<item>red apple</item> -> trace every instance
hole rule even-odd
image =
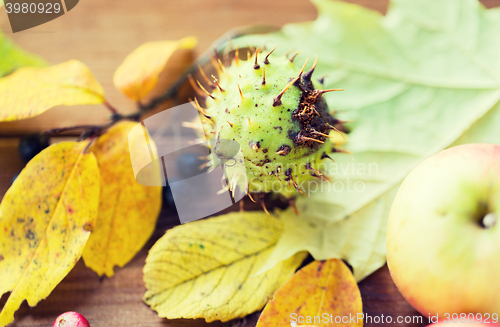
[[[410,304],[425,316],[438,315],[440,321],[453,314],[468,313],[487,315],[496,315],[497,319],[500,312],[500,225],[497,221],[500,217],[500,145],[486,144],[467,144],[447,149],[427,159],[412,171],[403,182],[393,203],[389,216],[387,235],[387,259],[392,278],[400,291]]]
[[[54,321],[53,327],[90,327],[90,326],[86,318],[80,314],[76,312],[65,312],[56,318],[55,323]]]

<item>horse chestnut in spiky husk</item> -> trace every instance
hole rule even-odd
[[[289,198],[302,191],[302,183],[315,178],[326,179],[318,165],[333,149],[329,136],[330,130],[336,130],[335,125],[342,123],[331,115],[322,94],[333,90],[319,90],[315,88],[320,84],[312,76],[317,60],[309,72],[303,73],[307,63],[301,69],[295,66],[292,58],[273,56],[272,51],[260,59],[258,49],[246,59],[241,61],[237,50],[230,66],[226,67],[218,60],[212,60],[218,72],[218,79],[212,75],[214,82],[205,78],[208,85],[205,87],[197,80],[197,90],[200,95],[204,91],[205,109],[195,100],[196,105],[202,116],[206,138],[218,140],[232,140],[238,142],[243,153],[248,185],[242,185],[236,180],[239,172],[232,172],[232,176],[228,176],[229,188],[244,187],[247,193],[258,193],[277,192]],[[224,152],[223,146],[217,149],[218,153]]]

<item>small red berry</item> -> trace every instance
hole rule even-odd
[[[76,312],[66,312],[62,314],[54,321],[53,327],[90,327],[90,325],[85,317],[80,314]]]

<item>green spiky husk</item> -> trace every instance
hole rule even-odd
[[[228,177],[230,188],[237,185],[248,193],[262,193],[275,192],[290,198],[300,192],[305,192],[310,181],[322,179],[326,179],[321,172],[321,163],[327,158],[333,147],[327,135],[339,121],[331,115],[320,91],[316,90],[320,83],[311,78],[312,71],[304,73],[290,60],[285,57],[269,56],[268,61],[255,62],[255,58],[258,54],[254,53],[249,60],[234,59],[229,67],[219,66],[218,82],[221,88],[214,83],[206,88],[213,92],[206,97],[203,121],[206,135],[210,139],[232,140],[239,143],[244,157],[244,163],[248,183],[241,185],[241,178],[237,178],[242,172],[233,170]],[[278,100],[278,94],[295,80],[283,94]]]

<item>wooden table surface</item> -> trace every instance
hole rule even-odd
[[[215,40],[231,28],[254,24],[281,26],[286,23],[313,20],[316,16],[316,9],[307,0],[169,0],[124,0],[120,1],[82,0],[71,12],[55,20],[35,28],[14,34],[10,32],[5,9],[0,9],[0,29],[21,47],[39,55],[53,64],[76,58],[88,65],[103,86],[109,101],[122,112],[133,111],[136,106],[115,90],[112,84],[113,73],[128,53],[144,42],[168,39],[174,40],[191,35],[198,37],[199,41],[197,52],[201,53]],[[145,290],[142,280],[142,270],[149,247],[170,227],[176,222],[176,217],[166,207],[161,214],[156,232],[146,247],[125,267],[117,270],[113,278],[101,280],[80,261],[77,265],[49,297],[34,308],[29,308],[26,302],[16,314],[16,323],[12,326],[51,326],[57,315],[66,311],[75,310],[86,316],[93,327],[102,326],[207,326],[203,321],[195,320],[168,321],[160,318],[141,301]],[[75,107],[57,107],[35,118],[11,123],[0,123],[0,198],[6,192],[14,175],[22,169],[23,165],[17,154],[18,136],[55,127],[87,123],[98,123],[107,120],[108,112],[100,106],[79,106]],[[360,283],[365,313],[375,317],[385,315],[411,317],[419,317],[418,313],[404,300],[392,282],[387,267],[383,267]],[[384,13],[387,8],[387,0],[349,0]],[[257,312],[243,321],[210,324],[210,326],[254,326],[258,316]],[[407,324],[389,324],[395,326],[422,326],[428,322],[424,319],[419,322]],[[487,7],[500,6],[500,0],[483,0]],[[172,68],[172,73],[182,71],[182,65]],[[5,294],[0,300],[0,308],[7,299]]]

